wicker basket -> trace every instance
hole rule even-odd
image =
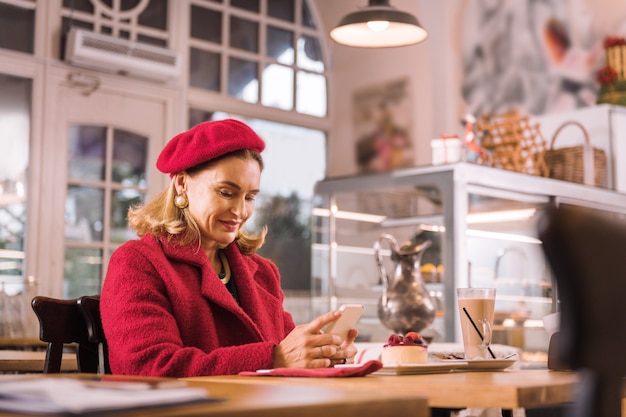
[[[550,148],[545,151],[544,159],[549,169],[549,175],[551,178],[568,181],[581,184],[594,185],[599,187],[603,186],[605,178],[607,161],[606,153],[603,150],[592,147],[590,142],[588,133],[584,126],[580,123],[575,121],[567,121],[560,126],[554,134],[551,141]],[[568,126],[576,126],[583,132],[585,142],[583,145],[554,149],[554,145],[558,135]]]

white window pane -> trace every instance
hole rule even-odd
[[[147,166],[148,144],[149,138],[123,129],[115,129],[113,135],[113,142],[112,181],[121,183],[125,186],[138,186],[145,187],[147,182],[146,175]]]
[[[250,103],[258,103],[258,86],[257,69],[258,63],[236,58],[231,58],[229,61],[229,68],[228,91],[229,95]]]
[[[102,126],[78,125],[72,125],[69,130],[68,161],[68,178],[72,180],[92,180],[99,181],[104,180],[105,173],[104,173],[106,145],[106,136],[107,132],[106,127]]]
[[[26,258],[24,252],[28,217],[27,208],[29,156],[30,147],[31,101],[32,82],[30,79],[0,74],[0,147],[2,151],[0,158],[0,286],[6,294],[12,295],[22,292]]]
[[[262,104],[268,106],[288,110],[293,109],[293,70],[284,66],[273,64],[265,66],[263,73]]]
[[[322,73],[324,70],[324,64],[322,58],[322,53],[319,41],[317,38],[303,35],[298,39],[297,48],[298,67],[304,69]]]
[[[103,214],[104,202],[104,191],[100,188],[81,186],[68,186],[65,207],[65,238],[69,241],[91,242],[102,241],[104,220]]]
[[[267,31],[267,43],[266,52],[267,56],[273,58],[278,62],[287,65],[292,65],[294,61],[294,55],[293,40],[294,36],[292,31],[268,26]]]
[[[33,53],[34,47],[34,36],[35,14],[35,10],[19,7],[21,6],[6,4],[0,4],[0,48],[13,50],[28,53]]]
[[[64,271],[65,280],[63,292],[65,298],[75,298],[87,294],[96,294],[100,293],[102,282],[102,250],[98,249],[76,248],[66,248],[65,254]]]
[[[265,194],[287,196],[296,191],[301,199],[312,199],[314,184],[325,177],[326,163],[326,141],[324,132],[312,129],[261,120],[250,120],[250,125],[266,142],[266,148],[263,154],[265,165],[261,181],[261,192]]]
[[[325,117],[327,113],[326,78],[322,75],[299,71],[297,74],[297,86],[296,109],[299,113],[309,114],[314,116]]]

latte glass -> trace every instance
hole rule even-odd
[[[471,360],[494,359],[493,354],[490,348],[494,318],[494,313],[496,290],[495,288],[457,288],[457,294],[458,306],[463,339],[465,356],[466,360]]]

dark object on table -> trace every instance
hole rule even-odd
[[[617,214],[568,206],[547,209],[538,226],[539,236],[543,242],[543,248],[556,279],[561,305],[561,319],[558,354],[563,364],[581,372],[581,382],[571,414],[575,416],[620,417],[623,379],[626,374],[626,362],[623,357],[626,350],[626,311],[624,300],[626,293],[626,224],[616,219]]]
[[[571,368],[561,360],[560,349],[560,341],[561,337],[560,332],[555,332],[550,338],[549,343],[547,365],[548,369],[553,370],[559,370],[563,371],[567,370],[571,370]]]

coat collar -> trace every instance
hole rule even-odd
[[[258,296],[259,291],[254,287],[258,286],[256,279],[264,277],[257,277],[258,264],[252,260],[250,256],[244,256],[235,242],[228,245],[224,250],[231,268],[231,274],[236,284],[241,306],[233,298],[212,268],[207,256],[200,246],[195,250],[187,246],[180,246],[165,237],[160,237],[159,242],[165,256],[169,259],[196,266],[200,273],[200,287],[202,296],[210,302],[214,302],[235,315],[263,340],[263,336],[256,324],[257,315],[264,307]]]

